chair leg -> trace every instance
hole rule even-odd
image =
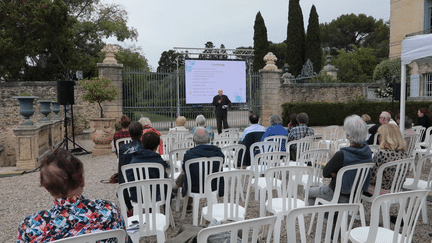
[[[381,205],[383,224],[384,228],[390,229],[390,208],[391,204],[389,202],[385,202]]]
[[[170,216],[169,214],[170,219],[170,223],[171,227],[175,230],[176,226],[175,225],[173,214],[171,209],[170,212]]]
[[[177,212],[180,211],[180,204],[181,192],[180,187],[177,192],[176,200],[175,209]]]
[[[187,207],[187,203],[189,199],[189,197],[187,194],[184,198],[183,203],[183,207],[181,219],[183,221],[185,218]]]
[[[263,188],[261,188],[259,189],[260,193],[260,217],[264,217],[265,215],[265,189]]]
[[[314,212],[311,216],[309,228],[307,234],[310,235],[312,230],[312,228],[314,221],[315,217],[315,213]]]
[[[300,232],[301,242],[307,242],[306,240],[306,236],[305,231],[306,233],[305,226],[304,217],[303,215],[299,215],[298,220],[299,224],[299,228]]]
[[[198,226],[198,217],[199,211],[198,213],[199,209],[199,201],[201,200],[194,198],[193,201],[193,224],[194,226]]]
[[[278,216],[277,215],[277,219],[275,223],[274,228],[273,242],[275,243],[279,243],[280,241],[282,219],[282,217]],[[267,233],[271,233],[270,231]],[[295,237],[294,235],[293,237]]]
[[[157,241],[158,243],[162,243],[165,242],[165,232],[158,232],[157,235]]]
[[[421,209],[423,224],[428,224],[427,206],[427,202],[426,197],[423,202],[422,209]]]

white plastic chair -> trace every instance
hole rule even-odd
[[[192,139],[186,139],[181,141],[175,142],[173,143],[171,147],[171,150],[179,149],[183,149],[185,148],[189,149],[195,147],[195,141],[194,143]]]
[[[286,151],[286,146],[288,142],[288,136],[278,135],[276,136],[270,136],[265,138],[264,141],[273,141],[278,143],[278,147],[280,152],[285,151]]]
[[[323,179],[322,170],[323,166],[325,166],[329,160],[330,153],[330,149],[313,149],[315,150],[310,150],[303,152],[300,156],[299,161],[295,165],[303,166],[311,164],[310,165],[312,169],[313,167],[313,173],[311,174],[312,178],[312,182],[311,186],[315,187],[322,186],[323,184]],[[306,186],[308,179],[306,175],[302,177],[301,184],[304,186]],[[294,163],[290,163],[291,166]]]
[[[394,193],[401,192],[407,175],[412,165],[414,157],[411,158],[403,159],[385,163],[378,168],[376,182],[374,187],[374,191],[371,197],[362,195],[362,200],[369,202],[373,202],[381,193],[381,188],[383,176],[383,172],[386,171],[394,170],[394,174],[391,187],[386,193]],[[383,208],[383,221],[384,227],[388,228],[389,226],[390,216],[389,210],[390,208],[390,204],[388,204],[387,207]]]
[[[358,213],[359,209],[363,207],[361,203],[355,204],[322,205],[291,209],[287,212],[283,213],[286,219],[287,238],[287,242],[291,243],[302,242],[302,243],[311,242],[324,242],[328,243],[332,242],[336,243],[338,242],[347,243],[351,231],[354,223],[354,217],[352,217],[349,224],[343,224],[344,221],[348,214],[356,215]],[[296,224],[297,220],[300,229],[305,227],[304,222],[302,227],[302,223],[300,219],[312,213],[318,215],[315,225],[314,231],[315,233],[313,238],[307,240],[300,237],[300,241],[297,239]],[[303,232],[299,232],[301,237]],[[339,242],[339,233],[341,237]],[[275,233],[277,228],[275,225]],[[315,223],[312,220],[311,224]],[[279,241],[273,241],[276,243]]]
[[[191,134],[189,130],[185,131],[175,131],[170,134],[173,135],[176,137],[175,142],[178,142],[186,140],[186,137]]]
[[[240,163],[241,167],[243,165],[243,161],[246,149],[246,146],[242,144],[237,144],[235,145],[231,145],[221,148],[222,153],[224,154],[224,158],[223,171],[232,170],[238,169],[237,168],[239,152],[243,151],[240,159]]]
[[[165,170],[163,165],[159,163],[156,163],[144,162],[142,163],[138,163],[128,164],[121,167],[121,171],[123,175],[125,182],[139,181],[140,180],[150,179],[149,172],[150,169],[157,169],[159,173],[159,178],[164,178],[164,174]],[[128,170],[133,172],[134,180],[129,180],[129,178],[127,178],[127,174]]]
[[[349,200],[345,203],[353,204],[357,203],[361,203],[361,197],[363,193],[363,187],[365,182],[369,176],[370,172],[374,165],[374,163],[362,163],[354,165],[345,166],[340,169],[337,174],[335,188],[332,200],[328,201],[322,198],[316,198],[315,205],[324,204],[338,204],[341,193],[343,177],[348,176],[353,179],[349,195]],[[363,206],[360,210],[360,217],[362,225],[365,226],[365,216]],[[311,223],[308,233],[309,235],[311,232],[312,224]],[[315,216],[313,213],[312,217],[311,222],[313,222]],[[351,171],[356,174],[346,174]]]
[[[127,208],[124,197],[123,192],[135,186],[137,193],[137,198],[138,202],[133,217],[126,217],[125,220],[126,229],[133,242],[138,242],[141,237],[156,235],[157,237],[157,242],[165,242],[165,232],[168,227],[171,213],[171,209],[170,205],[172,189],[172,179],[153,179],[149,180],[139,181],[125,183],[118,186],[118,194],[120,205],[122,215],[127,215]],[[157,202],[157,192],[160,192],[160,200]],[[163,204],[164,214],[162,214],[160,208]]]
[[[216,135],[215,138],[235,138],[239,139],[240,135],[239,136],[239,132],[223,132],[221,133]]]
[[[302,153],[311,149],[312,147],[312,141],[308,139],[301,139],[299,140],[295,140],[290,142],[286,145],[287,147],[287,152],[291,153],[290,152],[290,149],[292,145],[294,146],[295,144],[296,148],[296,154],[295,161],[291,161],[289,157],[289,161],[287,165],[297,165],[297,161],[299,161]]]
[[[162,158],[167,161],[169,156],[169,152],[171,151],[173,143],[175,142],[176,138],[176,136],[175,135],[171,135],[165,134],[166,135],[161,135],[162,142],[163,146],[163,155],[161,155]]]
[[[307,201],[310,186],[312,182],[312,178],[313,168],[306,166],[285,166],[281,167],[275,167],[267,169],[265,173],[267,200],[265,203],[265,209],[269,212],[279,216],[275,226],[274,237],[274,242],[279,242],[281,222],[280,214],[291,210],[295,208],[304,207],[308,205]],[[298,199],[298,187],[301,183],[301,179],[303,175],[308,175],[308,182],[304,189],[304,200]],[[302,238],[306,238],[304,226],[304,218],[299,218],[302,233]],[[273,197],[273,190],[278,190],[278,198]],[[265,197],[261,197],[260,204],[264,205]]]
[[[116,238],[118,243],[125,243],[126,235],[126,231],[122,229],[114,229],[112,230],[102,231],[76,236],[70,237],[63,239],[56,240],[50,242],[61,243],[95,243],[98,241],[112,238]]]
[[[266,174],[267,169],[275,167],[280,167],[287,159],[288,154],[285,152],[269,152],[265,153],[259,154],[254,157],[253,166],[252,164],[251,169],[254,173],[254,177],[252,181],[252,186],[255,190],[255,202],[260,198],[261,201],[260,206],[260,217],[263,217],[265,212],[264,210],[265,208],[264,206],[265,194],[267,186],[267,182],[265,177],[261,177]]]
[[[418,134],[420,135],[420,139],[422,137],[426,130],[426,128],[420,125],[416,126],[413,126],[412,129],[413,130]],[[426,141],[427,142],[425,139],[424,141],[420,141],[422,142]]]
[[[253,143],[250,147],[249,153],[250,153],[251,166],[253,166],[254,158],[257,155],[255,154],[259,154],[269,152],[275,152],[279,151],[279,146],[277,142],[271,141],[265,141],[261,142],[257,142]]]
[[[184,220],[186,214],[187,204],[190,196],[193,200],[193,211],[192,215],[193,219],[193,225],[198,226],[198,220],[199,206],[200,200],[207,198],[204,192],[205,184],[205,180],[208,175],[217,172],[221,172],[223,163],[223,157],[203,157],[202,158],[192,159],[185,162],[185,174],[187,181],[187,193],[184,198],[182,215],[181,220]],[[199,175],[194,176],[198,176],[199,186],[199,192],[192,192],[192,181],[190,168],[191,166],[198,167]]]
[[[416,191],[392,193],[379,196],[373,201],[371,209],[371,215],[370,226],[366,227],[359,227],[351,230],[349,238],[353,243],[374,242],[390,242],[388,243],[398,242],[411,243],[417,221],[420,214],[421,204],[425,203],[425,200],[429,192],[427,189],[422,191]],[[399,203],[399,208],[397,212],[397,219],[392,230],[389,226],[379,227],[380,215],[380,209],[386,209],[386,204],[393,202],[396,201]],[[403,219],[403,226],[400,225]],[[384,214],[384,210],[383,210],[382,214]]]
[[[411,158],[411,156],[415,156],[415,150],[417,146],[419,143],[420,135],[418,134],[409,134],[411,135],[406,135],[405,138],[406,143],[407,147],[407,153]],[[428,139],[427,141],[429,141]],[[420,148],[419,146],[418,148]]]
[[[234,145],[239,143],[239,138],[230,138],[224,137],[222,138],[215,138],[212,142],[212,144],[221,148],[226,147],[224,146]]]
[[[426,131],[421,131],[419,132],[421,133],[417,133],[417,130],[415,130],[417,134],[419,134],[419,140],[421,139],[422,134],[425,134],[423,141],[420,141],[417,144],[417,148],[425,147],[428,146],[429,142],[431,138],[432,127],[430,127],[425,130]],[[423,127],[419,128],[422,129],[426,129]]]
[[[229,223],[205,228],[200,231],[197,236],[197,242],[208,242],[209,238],[213,235],[222,233],[226,232],[230,233],[230,242],[243,242],[241,243],[257,242],[259,241],[260,235],[259,235],[261,227],[268,227],[270,233],[266,237],[266,242],[270,243],[271,237],[276,219],[275,215],[268,217],[263,217],[236,222]],[[241,233],[241,238],[237,237]],[[251,238],[248,237],[251,236]]]
[[[427,155],[420,158],[414,171],[414,178],[406,178],[404,185],[403,183],[403,188],[407,190],[432,190],[432,153],[431,155]],[[425,201],[422,207],[422,219],[424,224],[428,224],[427,208],[427,204],[426,201]],[[426,174],[426,180],[424,180],[420,179],[423,171],[423,167],[428,167],[427,164],[428,164],[430,168],[429,172],[425,170]]]
[[[118,156],[117,157],[117,164],[119,161],[119,147],[124,144],[128,144],[128,143],[132,142],[132,141],[131,137],[126,137],[128,138],[121,138],[117,140],[116,141],[116,152]]]
[[[201,219],[201,225],[204,217],[207,221],[217,220],[219,223],[227,220],[240,221],[245,219],[246,215],[246,211],[248,208],[248,204],[252,178],[254,174],[252,171],[244,170],[233,170],[223,172],[215,173],[208,175],[205,182],[205,194],[207,198],[207,202],[208,206],[202,208]],[[219,183],[222,178],[224,182],[223,185],[224,195],[219,197],[218,193],[214,194],[212,184],[216,184],[216,191],[219,191],[221,184]]]
[[[227,129],[223,129],[222,132],[223,133],[238,132],[240,132],[240,128],[225,128]]]
[[[170,173],[170,177],[173,181],[174,184],[175,182],[182,171],[182,166],[184,155],[189,149],[187,148],[183,148],[181,149],[175,149],[170,151],[169,153]],[[180,200],[181,192],[180,187],[177,191],[176,199],[175,210],[178,211],[180,210]]]
[[[320,145],[323,144],[325,145],[327,149],[332,149],[333,146],[334,148],[339,137],[339,131],[340,127],[337,125],[331,125],[333,126],[328,126],[323,129],[323,138],[318,143],[318,148],[320,148]]]

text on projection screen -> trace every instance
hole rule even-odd
[[[245,61],[193,60],[185,60],[186,97],[186,104],[208,103],[212,103],[214,96],[218,94],[218,89],[223,89],[223,94],[228,96],[228,97],[232,103],[246,103],[246,78]]]

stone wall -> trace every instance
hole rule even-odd
[[[52,100],[57,99],[57,82],[53,81],[49,82],[0,82],[0,146],[3,146],[4,148],[0,155],[0,166],[14,166],[16,163],[16,150],[17,141],[12,129],[18,127],[16,126],[21,123],[25,120],[19,113],[19,101],[13,97],[25,92],[44,100]],[[91,117],[99,116],[99,109],[97,104],[92,104],[82,101],[82,95],[84,94],[84,90],[77,84],[74,90],[75,97],[74,114],[75,131],[77,135],[85,129],[86,123],[89,119]],[[43,116],[40,112],[40,107],[39,103],[35,101],[34,104],[35,113],[30,120],[36,124]],[[61,106],[60,118],[64,118],[63,108]],[[51,120],[54,115],[52,112],[49,116]]]

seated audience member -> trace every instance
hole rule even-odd
[[[205,125],[206,121],[206,118],[202,115],[198,115],[196,118],[197,127],[192,128],[191,133],[195,133],[194,132],[198,126],[199,127],[203,127],[207,129],[209,133],[209,135],[211,139],[211,141],[214,140],[214,132],[211,127],[209,127]]]
[[[282,125],[282,118],[277,114],[272,114],[269,119],[269,121],[271,125],[266,130],[261,139],[261,141],[263,141],[268,137],[275,136],[279,135],[288,136],[288,132]],[[281,151],[286,151],[285,146],[285,144],[283,143],[281,148]]]
[[[185,129],[186,119],[184,116],[181,116],[177,117],[177,118],[175,122],[176,122],[176,127],[172,128],[169,129],[169,133],[167,134],[172,134],[173,132],[182,131],[188,131],[188,130],[186,127]]]
[[[184,154],[182,166],[183,171],[186,172],[185,164],[188,160],[205,157],[220,157],[225,158],[220,148],[216,146],[210,144],[210,138],[207,130],[202,127],[198,127],[193,134],[193,140],[196,144],[196,147],[190,149]],[[197,164],[195,164],[190,166],[191,182],[192,182],[191,189],[192,192],[199,192],[199,173],[201,173]],[[186,173],[183,180],[183,188],[182,192],[183,196],[186,196],[188,187]],[[214,163],[213,165],[212,172],[219,172],[219,163]],[[189,205],[193,202],[189,201]],[[179,185],[179,182],[175,183]],[[224,192],[220,192],[220,194]]]
[[[121,145],[119,149],[119,162],[118,166],[119,180],[119,184],[120,184],[124,183],[124,179],[121,171],[121,167],[130,163],[133,157],[138,150],[142,149],[142,145],[141,138],[143,130],[143,126],[138,122],[133,122],[129,127],[129,132],[131,136],[132,141],[129,143]]]
[[[116,142],[116,141],[121,138],[125,138],[130,137],[129,130],[129,126],[131,122],[129,118],[127,116],[123,115],[121,118],[120,123],[121,128],[123,128],[119,131],[116,131],[113,137],[113,143],[115,148],[115,152],[118,157],[117,151]]]
[[[375,164],[372,170],[369,189],[369,193],[373,193],[377,177],[377,172],[379,167],[384,164],[390,162],[398,160],[407,158],[409,156],[406,152],[406,145],[401,133],[399,129],[396,125],[392,124],[384,124],[378,128],[380,145],[379,149],[375,154],[373,158],[373,163]],[[381,187],[382,193],[379,194],[388,193],[388,191],[391,187],[392,181],[393,176],[394,178],[395,173],[394,169],[390,170],[385,170],[383,173],[383,179]]]
[[[85,198],[82,194],[85,183],[84,180],[84,170],[82,162],[68,151],[60,149],[57,149],[45,156],[42,160],[40,168],[40,185],[46,189],[54,199],[53,207],[48,210],[41,211],[29,216],[22,221],[18,229],[17,242],[47,242],[79,235],[101,231],[115,229],[125,229],[125,225],[119,209],[116,205],[105,200],[92,200]]]
[[[404,128],[405,128],[404,132],[404,136],[409,135],[415,134],[416,132],[412,129],[413,121],[412,119],[407,116],[405,118],[405,124]]]
[[[143,126],[143,134],[145,134],[147,132],[152,131],[156,133],[160,136],[161,136],[160,132],[155,129],[152,126],[151,128],[151,123],[150,119],[146,117],[141,117],[139,121]],[[160,143],[157,151],[161,156],[163,153],[163,144],[162,139],[160,139]]]
[[[288,127],[287,131],[288,129],[288,135],[291,132],[292,128],[296,127],[297,126],[298,126],[297,118],[297,114],[296,113],[292,113],[294,114],[291,114],[289,118],[290,120],[287,126]]]
[[[390,121],[391,117],[390,113],[384,111],[380,114],[379,119],[379,124],[376,124],[370,128],[369,129],[368,131],[370,135],[367,141],[368,144],[373,144],[374,142],[374,138],[376,133],[378,129],[381,125],[388,124]]]
[[[245,140],[246,135],[252,132],[265,132],[266,128],[261,125],[258,124],[259,120],[259,115],[255,114],[251,114],[249,117],[249,120],[251,124],[250,126],[244,129],[242,136],[240,140],[241,142]]]
[[[387,110],[388,114],[389,112],[390,117],[389,124],[399,125],[398,124],[395,120],[392,119],[393,115],[391,111]]]
[[[334,154],[334,155],[326,165],[323,170],[323,176],[326,178],[331,178],[330,184],[320,187],[314,187],[309,190],[309,197],[308,199],[309,205],[314,205],[316,198],[322,198],[329,201],[333,198],[337,174],[342,167],[362,163],[372,163],[372,153],[369,147],[365,142],[367,135],[367,125],[358,115],[352,115],[345,119],[343,128],[350,143],[350,147],[344,147]],[[345,173],[342,179],[342,183],[341,194],[339,198],[339,203],[346,203],[349,201],[350,191],[353,185],[353,181],[356,171],[350,171]],[[363,185],[363,191],[367,191],[369,183],[370,174]]]
[[[368,114],[364,114],[360,117],[365,121],[366,124],[373,124],[373,123],[370,116]]]
[[[156,151],[160,143],[160,139],[159,135],[151,131],[146,133],[142,137],[142,147],[140,150],[136,151],[130,163],[130,164],[149,163],[158,163],[164,166],[164,170],[162,174],[164,178],[169,178],[166,172],[167,164],[162,158]],[[149,178],[143,178],[146,179],[155,179],[160,178],[158,169],[149,169]],[[127,175],[128,181],[135,181],[134,175],[132,170],[128,170]],[[130,191],[131,193],[130,198],[132,201],[136,201],[136,192],[135,188],[131,188]]]
[[[314,130],[311,128],[307,126],[309,119],[308,115],[305,113],[301,113],[297,115],[297,121],[299,125],[291,129],[289,134],[288,137],[288,142],[292,141],[299,140],[305,137],[314,135]],[[296,144],[295,144],[290,147],[290,157],[293,161],[296,157],[296,152],[297,148]]]

